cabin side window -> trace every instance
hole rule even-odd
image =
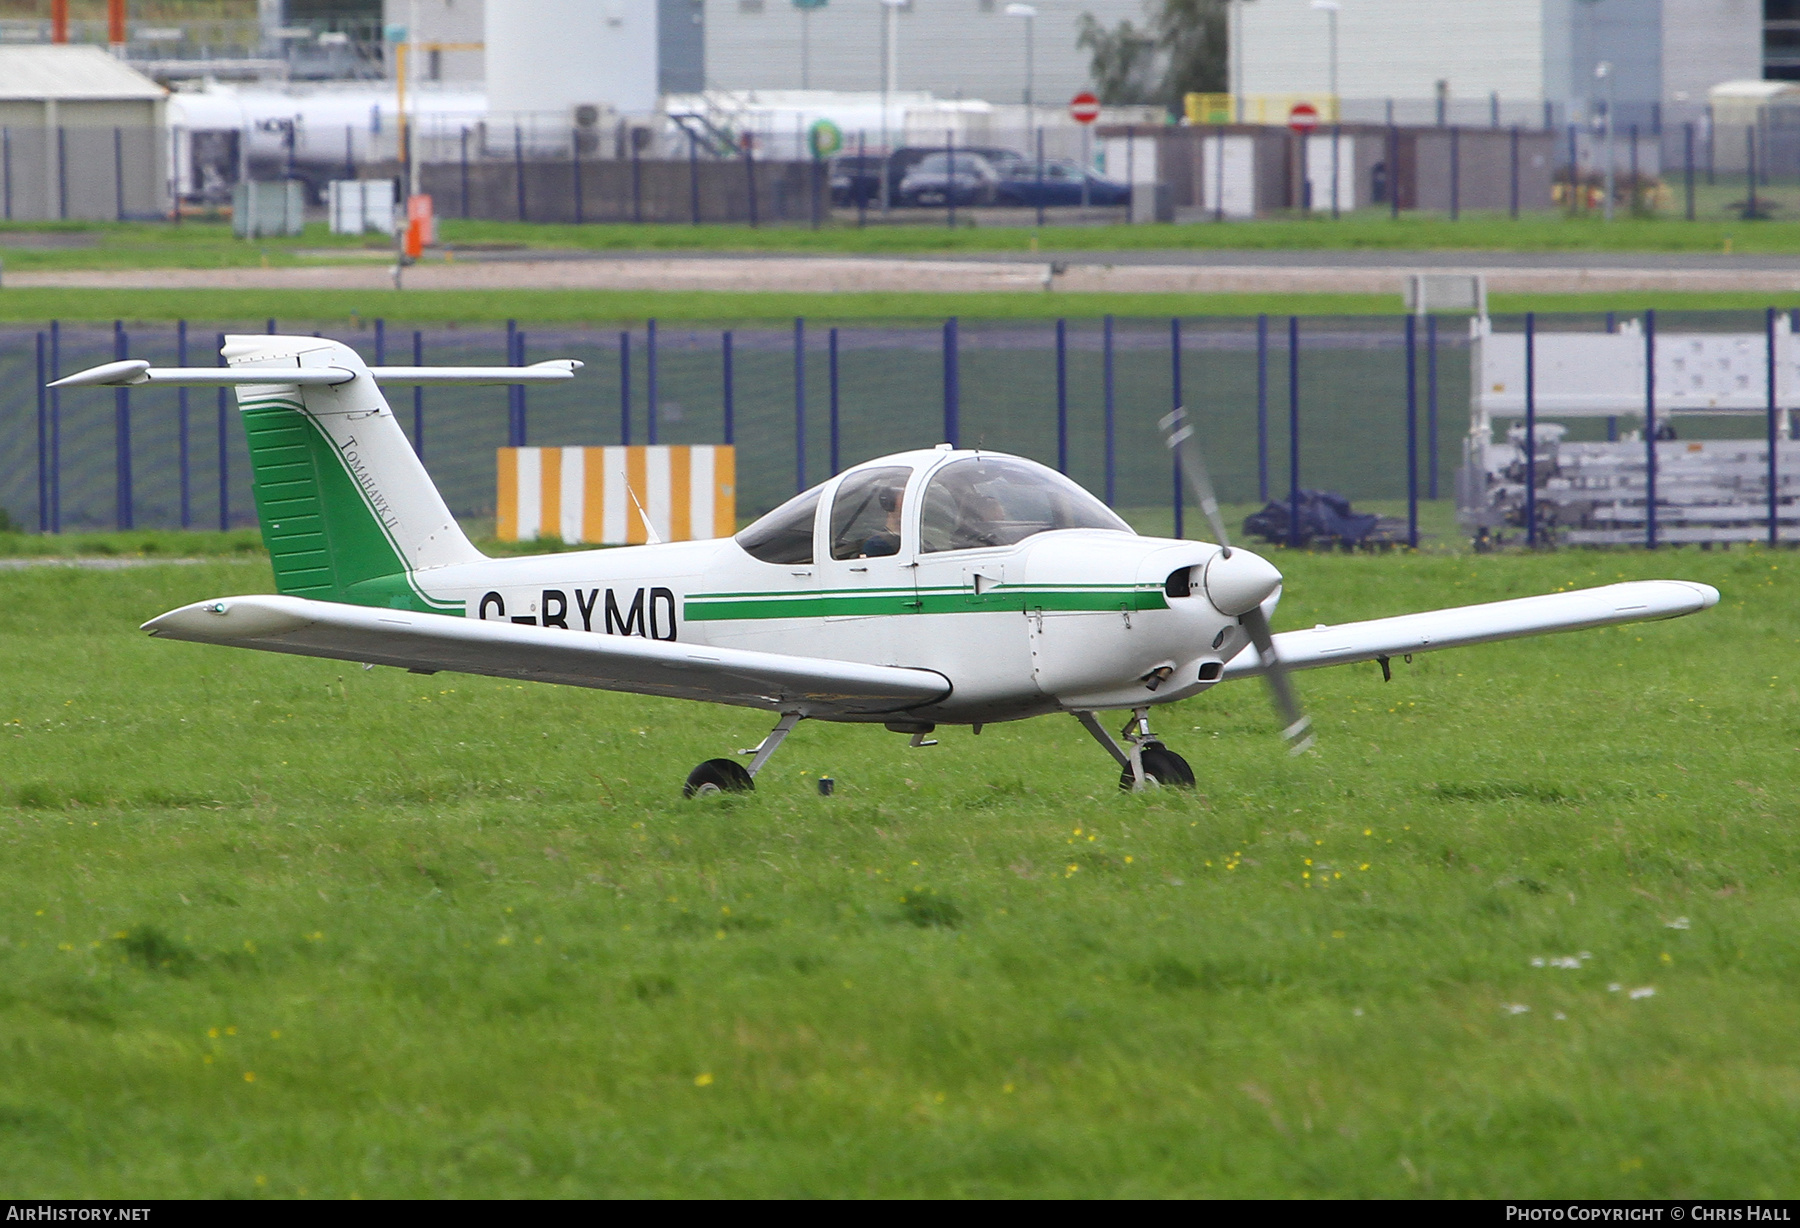
[[[885,466],[853,472],[842,481],[834,498],[831,521],[831,557],[836,561],[890,556],[900,553],[901,520],[905,488],[913,470],[905,466]]]
[[[735,540],[751,556],[766,563],[788,565],[813,563],[814,525],[821,492],[818,487],[789,500],[736,534]]]

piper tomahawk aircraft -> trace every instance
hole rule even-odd
[[[385,402],[379,383],[505,383],[568,380],[580,364],[567,360],[517,368],[369,368],[348,345],[308,336],[230,336],[223,368],[159,369],[139,360],[104,364],[55,385],[232,384],[250,444],[256,504],[279,595],[230,597],[189,604],[144,624],[155,637],[393,666],[428,674],[443,670],[756,707],[779,719],[746,763],[712,758],[689,774],[687,794],[746,789],[800,719],[879,724],[924,746],[937,725],[982,725],[1054,713],[1072,713],[1120,766],[1122,788],[1193,784],[1190,766],[1150,733],[1149,711],[1235,679],[1264,676],[1295,749],[1311,742],[1288,671],[1389,657],[1530,635],[1679,616],[1716,604],[1716,589],[1684,581],[1645,581],[1273,634],[1269,626],[1283,578],[1265,558],[1229,546],[1191,429],[1179,410],[1162,423],[1219,542],[1141,537],[1100,501],[1063,475],[1019,456],[941,446],[869,460],[790,500],[730,538],[502,559],[482,556],[457,525]],[[1118,739],[1095,716],[1107,710],[1131,713]]]

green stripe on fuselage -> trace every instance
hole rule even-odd
[[[1168,609],[1162,588],[1090,588],[1075,586],[996,587],[978,595],[969,587],[915,590],[893,589],[870,591],[853,589],[791,594],[696,594],[685,601],[684,617],[689,622],[820,617],[872,617],[893,615],[992,612],[1111,612]]]

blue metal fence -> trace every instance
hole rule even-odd
[[[1220,497],[1230,504],[1268,501],[1272,469],[1284,475],[1291,510],[1302,487],[1336,490],[1355,499],[1406,501],[1409,537],[1417,542],[1420,499],[1438,497],[1440,468],[1460,465],[1465,416],[1440,430],[1440,413],[1467,414],[1467,330],[1406,317],[1266,317],[1017,322],[946,320],[941,326],[841,325],[710,329],[663,321],[625,330],[545,326],[529,336],[530,354],[582,359],[581,377],[555,388],[410,388],[411,414],[396,389],[395,409],[454,513],[471,519],[493,514],[496,447],[512,444],[731,443],[738,447],[738,512],[751,517],[842,466],[893,451],[945,442],[1017,452],[1055,466],[1125,510],[1166,509],[1178,530],[1186,528],[1183,484],[1156,426],[1171,406],[1185,403],[1200,428]],[[208,432],[183,388],[45,390],[56,376],[125,355],[174,366],[198,359],[188,325],[95,328],[51,321],[41,330],[1,330],[0,502],[15,523],[45,531],[254,523],[247,457],[226,391],[218,392],[216,431]],[[413,363],[527,363],[527,333],[513,323],[409,329]],[[389,360],[389,323],[376,319],[350,340],[379,363]],[[1270,377],[1285,364],[1285,422],[1270,424]],[[1716,316],[1711,326],[1744,328],[1742,317]],[[1528,399],[1527,433],[1536,432],[1535,403]],[[1655,345],[1656,319],[1646,318],[1647,345]]]

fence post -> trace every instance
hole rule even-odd
[[[582,174],[580,151],[581,132],[579,128],[573,128],[571,132],[571,157],[573,188],[574,218],[577,225],[584,223],[584,208]]]
[[[1526,537],[1528,548],[1537,546],[1535,484],[1536,473],[1535,450],[1536,407],[1535,402],[1535,313],[1528,312],[1525,317],[1525,500]]]
[[[1172,317],[1170,322],[1172,395],[1171,402],[1172,410],[1181,410],[1183,406],[1182,375],[1182,349],[1181,322],[1179,317]],[[1184,502],[1183,479],[1179,450],[1171,449],[1172,467],[1172,497],[1174,537],[1180,539],[1184,537]]]
[[[835,476],[840,470],[839,357],[839,329],[833,326],[828,332],[828,397],[829,419],[829,463],[831,476]]]
[[[1036,225],[1041,230],[1045,224],[1044,174],[1045,166],[1044,139],[1044,129],[1040,126],[1036,131],[1036,173],[1038,193],[1036,212]]]
[[[858,173],[852,180],[858,213],[858,228],[865,228],[867,220],[867,192],[863,184],[863,176],[867,174],[866,131],[859,130],[858,139]]]
[[[133,529],[133,506],[130,405],[130,394],[127,386],[115,389],[116,524],[120,531]],[[121,321],[115,319],[115,362],[129,358],[129,340]]]
[[[519,124],[515,124],[515,176],[516,204],[518,220],[523,221],[527,220],[527,199],[525,177],[525,168],[522,139],[522,130]]]
[[[632,206],[634,223],[643,223],[641,167],[641,154],[635,130],[630,132]]]
[[[1387,184],[1391,218],[1395,219],[1399,218],[1401,183],[1399,161],[1400,142],[1398,128],[1392,121],[1391,101],[1388,130],[1388,180]],[[1222,194],[1223,186],[1222,180],[1219,188]]]
[[[527,388],[520,383],[513,386],[517,412],[518,446],[527,446],[528,441],[527,404]],[[514,339],[514,354],[512,365],[523,367],[527,365],[526,352],[526,334],[519,330]]]
[[[722,423],[724,443],[732,446],[735,441],[735,424],[733,352],[733,331],[728,329],[723,331],[722,338]]]
[[[797,493],[806,490],[805,388],[804,318],[795,317],[793,333],[793,350],[795,397],[795,468]]]
[[[1435,315],[1426,315],[1427,351],[1427,400],[1428,498],[1434,502],[1439,498],[1438,381],[1437,323]]]
[[[1419,543],[1418,518],[1418,423],[1416,314],[1408,314],[1404,321],[1406,385],[1406,405],[1407,495],[1408,543],[1415,550]]]
[[[943,421],[944,441],[958,448],[960,444],[959,328],[957,317],[947,318],[943,328]]]
[[[229,477],[228,466],[229,416],[228,389],[221,387],[217,390],[216,425],[219,529],[223,532],[229,530]],[[217,364],[222,367],[227,365],[223,353],[225,339],[222,332],[217,337]]]
[[[385,318],[377,317],[374,322],[374,354],[376,366],[385,365],[386,340],[385,333]],[[509,330],[508,351],[510,356],[511,335]]]
[[[956,172],[954,136],[954,129],[946,129],[947,151],[947,185],[946,189],[947,225],[952,231],[955,227],[955,212]]]
[[[1578,145],[1577,127],[1573,124],[1569,124],[1567,134],[1567,144],[1569,159],[1569,189],[1568,202],[1571,213],[1585,211],[1583,198],[1579,182]]]
[[[647,420],[646,429],[647,443],[653,446],[658,443],[659,423],[659,382],[656,320],[652,317],[646,321],[646,410]]]
[[[191,528],[191,467],[189,434],[190,424],[190,389],[184,384],[178,391],[179,516],[181,528],[185,530]],[[184,368],[188,365],[188,322],[184,319],[177,322],[177,366]]]
[[[1509,192],[1509,217],[1516,221],[1520,213],[1520,145],[1521,135],[1519,127],[1514,125],[1510,133]]]
[[[1501,108],[1499,92],[1497,90],[1490,93],[1490,127],[1497,130],[1501,125]]]
[[[463,126],[460,135],[460,151],[459,160],[460,168],[461,214],[464,219],[470,218],[469,195],[469,161],[468,150],[469,130]]]
[[[0,182],[3,182],[4,208],[4,220],[11,221],[13,216],[12,197],[12,169],[10,127],[0,127]]]
[[[690,184],[690,222],[697,227],[700,223],[700,195],[698,165],[698,152],[697,139],[694,134],[688,131]]]
[[[521,411],[517,393],[520,386],[513,383],[507,387],[508,415],[508,447],[522,447],[525,443]],[[507,319],[505,346],[506,350],[505,365],[519,366],[518,340],[519,332],[516,319]]]
[[[354,155],[354,130],[353,125],[345,124],[345,178],[353,181],[356,177]]]
[[[1767,437],[1767,472],[1768,544],[1772,549],[1779,544],[1779,530],[1778,509],[1779,502],[1778,425],[1776,308],[1770,306],[1766,309],[1765,332],[1766,343]]]
[[[748,196],[749,225],[755,229],[758,224],[758,205],[753,148],[747,135],[744,141],[743,148],[747,182]]]
[[[1747,161],[1747,219],[1755,219],[1760,213],[1757,194],[1758,180],[1758,169],[1756,152],[1755,131],[1754,126],[1745,126]]]
[[[1267,503],[1269,499],[1268,365],[1269,316],[1261,313],[1257,319],[1257,394],[1258,496],[1260,502]]]
[[[1658,460],[1656,446],[1657,430],[1655,388],[1655,310],[1647,309],[1644,314],[1646,396],[1643,429],[1646,450],[1645,501],[1645,547],[1652,550],[1657,547],[1657,476]]]
[[[821,169],[824,164],[816,148],[812,148],[812,144],[809,140],[808,147],[811,157],[809,169],[808,188],[810,224],[813,230],[820,229],[822,221],[819,194]],[[830,186],[827,182],[827,192]]]
[[[422,385],[415,385],[413,391],[413,442],[415,453],[422,462],[424,458],[424,393]],[[413,336],[413,365],[419,367],[424,366],[423,355],[422,330],[415,330]]]
[[[123,137],[122,128],[115,126],[113,130],[113,140],[115,191],[115,220],[122,223],[125,219]]]
[[[1299,381],[1299,320],[1297,316],[1290,316],[1288,330],[1289,454],[1290,499],[1289,516],[1289,547],[1300,546],[1299,508],[1300,504]]]
[[[1060,317],[1056,322],[1055,333],[1057,463],[1059,472],[1068,474],[1068,390],[1067,367],[1067,320]]]
[[[1685,219],[1692,222],[1696,217],[1694,147],[1694,124],[1690,122],[1684,124],[1684,171]]]
[[[50,532],[61,533],[60,500],[60,389],[50,388],[49,393],[50,437]],[[60,322],[52,318],[49,331],[50,365],[50,383],[60,379]]]
[[[1103,320],[1103,388],[1104,440],[1104,484],[1105,502],[1110,508],[1115,502],[1115,380],[1114,357],[1114,317],[1108,313]]]
[[[630,330],[621,330],[619,338],[620,392],[620,442],[622,446],[629,446],[631,441],[630,342]]]
[[[47,395],[46,344],[45,334],[40,330],[36,335],[36,382],[37,472],[37,516],[39,533],[49,532],[48,399]]]
[[[1453,222],[1459,219],[1460,207],[1460,127],[1451,125],[1449,132],[1450,154],[1450,218]]]
[[[56,131],[57,157],[57,182],[58,216],[60,220],[66,220],[68,215],[67,198],[67,174],[66,129],[59,125]]]

